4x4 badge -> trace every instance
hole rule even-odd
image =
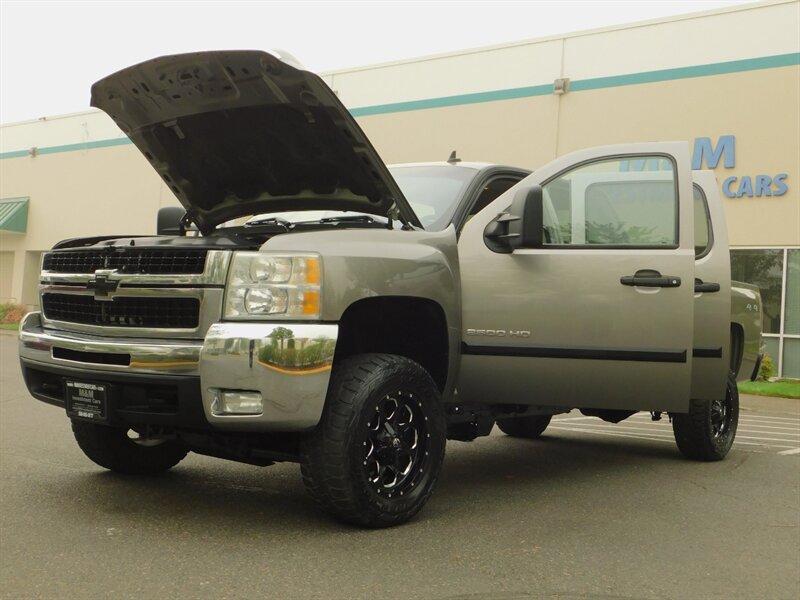
[[[96,274],[93,278],[88,280],[86,286],[86,290],[93,290],[94,292],[95,299],[108,299],[110,294],[116,291],[120,282],[117,280],[110,280],[108,274]]]

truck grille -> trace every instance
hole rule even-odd
[[[45,293],[42,297],[42,309],[47,319],[83,324],[105,326],[192,329],[198,327],[200,303],[196,298],[117,297],[110,301],[98,301],[92,296],[71,294]]]
[[[124,248],[123,249],[103,250],[60,251],[47,253],[44,258],[43,270],[57,273],[92,273],[100,269],[115,269],[121,274],[203,274],[208,250],[163,250]]]

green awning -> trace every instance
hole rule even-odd
[[[18,197],[0,200],[0,232],[25,233],[27,229],[29,197]]]

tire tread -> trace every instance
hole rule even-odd
[[[724,459],[733,443],[738,423],[739,405],[738,389],[732,372],[728,378],[726,393],[731,395],[733,416],[731,427],[723,443],[715,443],[711,436],[708,420],[709,401],[691,399],[688,413],[672,414],[674,438],[681,453],[688,459],[702,461],[718,461]]]
[[[427,373],[416,363],[404,357],[386,354],[366,354],[348,358],[336,366],[320,424],[305,440],[302,454],[301,471],[304,484],[311,497],[325,511],[346,522],[371,527],[386,527],[406,521],[418,512],[432,494],[438,470],[423,496],[406,509],[391,514],[378,511],[366,503],[350,466],[351,458],[347,451],[347,442],[359,420],[364,403],[389,377],[402,377],[414,388],[427,390],[434,398],[433,413],[439,422],[434,424],[442,433],[444,440],[444,417],[435,384]]]

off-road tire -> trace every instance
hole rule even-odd
[[[500,430],[507,435],[520,438],[535,439],[540,437],[550,423],[552,415],[531,415],[527,416],[497,419],[496,423]]]
[[[304,483],[309,493],[323,509],[342,521],[366,527],[379,528],[400,524],[412,518],[431,496],[443,462],[446,440],[446,424],[438,389],[428,373],[417,363],[404,357],[387,354],[360,354],[346,359],[335,366],[320,424],[303,441],[301,469]],[[399,476],[407,459],[408,473]],[[392,453],[402,454],[392,465]],[[386,485],[392,475],[396,484]]]
[[[128,430],[76,420],[72,420],[72,429],[77,443],[86,456],[98,465],[117,473],[129,475],[152,475],[168,470],[179,463],[188,454],[188,449],[178,440],[167,440],[155,445],[144,445],[128,437]]]
[[[701,400],[691,400],[689,413],[672,414],[672,421],[674,436],[679,450],[686,458],[702,461],[718,461],[724,458],[732,446],[738,425],[739,407],[738,389],[732,372],[728,378],[725,400],[720,402]],[[724,429],[719,428],[720,407],[724,408]]]

